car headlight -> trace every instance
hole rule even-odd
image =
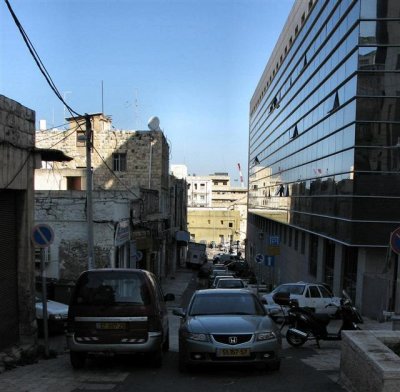
[[[256,334],[256,340],[258,341],[262,341],[276,339],[276,335],[274,332],[270,331],[265,331],[267,332],[261,332]]]
[[[209,341],[209,337],[207,334],[201,333],[194,333],[186,332],[182,335],[187,339],[197,341]]]
[[[49,319],[56,320],[62,320],[63,318],[61,314],[51,314],[50,316],[49,314]]]

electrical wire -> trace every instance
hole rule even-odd
[[[10,4],[8,0],[4,0],[15,23],[18,28],[27,47],[30,53],[38,67],[41,73],[42,73],[50,87],[53,91],[57,97],[65,106],[68,110],[78,116],[82,116],[72,109],[66,102],[57,88],[55,84],[50,75],[33,45],[23,27],[19,21]]]
[[[94,151],[95,151],[102,161],[106,167],[110,172],[120,183],[120,184],[124,186],[124,188],[137,198],[140,199],[142,199],[130,189],[129,189],[127,185],[122,182],[122,181],[110,167],[98,151],[94,146],[92,143],[92,147]]]

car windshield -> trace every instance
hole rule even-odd
[[[265,311],[263,307],[253,295],[249,293],[215,293],[217,294],[199,295],[195,295],[189,310],[189,316],[210,315],[265,315]]]
[[[150,302],[149,292],[144,280],[139,274],[129,274],[116,271],[98,272],[94,273],[89,273],[83,276],[78,282],[75,292],[73,303],[83,305],[96,305],[127,304],[148,305]]]
[[[271,293],[286,293],[298,295],[302,295],[303,294],[305,289],[305,285],[297,284],[293,285],[287,284],[279,286]]]

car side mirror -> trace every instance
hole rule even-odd
[[[175,295],[172,293],[168,293],[164,295],[164,301],[174,301],[175,299]]]

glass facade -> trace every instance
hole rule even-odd
[[[249,151],[249,212],[320,234],[345,244],[362,246],[387,245],[390,233],[397,227],[400,217],[400,0],[357,0],[327,1],[319,0],[315,4],[273,78],[263,91],[257,104],[250,108]]]

